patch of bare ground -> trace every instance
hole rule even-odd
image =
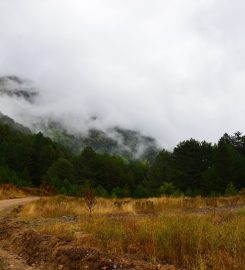
[[[29,228],[26,222],[20,221],[17,220],[17,211],[12,212],[0,220],[0,236],[2,251],[11,254],[12,251],[19,256],[14,257],[15,260],[8,260],[8,265],[6,269],[17,269],[21,270],[28,269],[32,269],[37,266],[41,269],[52,270],[80,270],[85,269],[92,270],[99,269],[103,270],[116,269],[132,269],[153,270],[157,269],[166,270],[176,270],[175,266],[148,263],[142,260],[137,260],[130,258],[114,256],[101,252],[94,248],[85,248],[68,239],[62,239],[55,236],[42,234]],[[23,268],[20,264],[26,262],[25,266],[30,268]],[[10,268],[11,264],[17,267]]]
[[[238,210],[245,208],[245,204],[243,202],[243,204],[226,206],[203,208],[185,209],[185,212],[189,213],[200,214],[220,213],[224,212],[229,213],[236,212]]]
[[[18,205],[22,205],[26,203],[34,201],[39,199],[39,197],[27,197],[25,198],[20,198],[10,199],[0,200],[0,211],[2,211],[15,206]]]
[[[14,254],[10,251],[8,249],[6,250],[2,248],[0,248],[0,270],[35,270],[33,269],[37,270],[37,268],[35,267],[29,266],[21,257]]]

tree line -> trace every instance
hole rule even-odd
[[[18,186],[24,186],[43,187],[55,193],[70,195],[81,195],[89,188],[93,188],[98,196],[107,197],[134,197],[139,198],[144,197],[166,195],[183,195],[194,196],[198,195],[209,196],[215,196],[227,194],[235,194],[245,187],[245,137],[239,131],[233,135],[224,134],[215,145],[204,141],[202,142],[192,139],[180,142],[171,152],[163,149],[153,161],[143,160],[128,160],[121,156],[97,153],[90,147],[85,148],[79,155],[74,155],[70,150],[46,137],[41,134],[25,134],[4,124],[0,124],[0,184],[7,183],[12,183]]]

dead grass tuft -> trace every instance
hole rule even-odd
[[[7,199],[18,198],[25,197],[26,196],[25,192],[15,186],[11,184],[2,184],[4,185],[0,185],[0,199]]]

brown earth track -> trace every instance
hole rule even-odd
[[[24,198],[10,199],[4,200],[0,200],[0,211],[2,211],[14,206],[18,205],[22,205],[28,202],[35,201],[33,200],[37,200],[40,198],[38,197],[26,197]]]
[[[103,270],[116,269],[124,270],[129,269],[155,270],[159,269],[164,270],[175,270],[176,268],[172,266],[162,265],[156,265],[142,261],[133,260],[125,257],[122,258],[105,254],[93,248],[88,248],[80,247],[74,243],[68,240],[64,240],[50,235],[44,235],[32,230],[28,229],[23,222],[17,221],[11,215],[0,222],[0,236],[1,242],[5,244],[5,250],[7,247],[10,251],[14,247],[15,251],[23,258],[27,265],[32,265],[39,266],[39,269],[44,269],[52,270],[56,269],[63,270],[80,270],[84,269],[95,270],[99,269]]]
[[[26,222],[20,221],[16,218],[21,208],[16,208],[8,213],[0,219],[0,263],[3,258],[3,269],[0,264],[0,270],[8,270],[12,269],[21,270],[32,270],[36,269],[57,270],[80,270],[84,269],[93,270],[99,270],[119,269],[124,270],[128,269],[149,270],[155,270],[159,269],[164,270],[177,270],[174,266],[168,265],[152,264],[142,260],[137,260],[125,257],[118,257],[101,252],[93,248],[87,248],[81,247],[71,241],[58,238],[54,236],[41,234],[30,228]],[[36,198],[26,198],[24,199],[19,199],[1,202],[0,203],[0,209],[5,209],[17,204],[23,204],[28,201],[38,199]]]
[[[14,252],[13,253],[9,244],[9,241],[3,241],[1,238],[0,245],[0,270],[32,270],[36,269],[37,270],[38,268],[29,265],[19,256]],[[0,200],[0,211],[11,209],[13,207],[17,205],[21,205],[31,201],[37,200],[39,198],[37,197],[28,197],[26,198],[11,199],[5,200]],[[7,218],[6,221],[4,216],[1,218],[1,222],[5,220],[7,223]],[[8,224],[6,224],[7,228]]]
[[[37,269],[35,266],[35,268],[26,264],[24,260],[19,256],[12,253],[11,251],[0,248],[0,270],[10,270],[14,269],[19,270],[32,270]]]

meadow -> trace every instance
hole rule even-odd
[[[211,269],[220,270],[245,269],[245,196],[206,198],[198,197],[194,198],[184,197],[167,197],[144,199],[106,199],[98,198],[92,210],[92,216],[90,216],[83,198],[58,196],[56,197],[46,197],[26,205],[20,214],[20,218],[33,225],[35,229],[44,234],[51,234],[63,238],[69,239],[84,247],[91,247],[121,256],[128,256],[156,263],[165,263],[172,264],[180,269],[203,270]]]

